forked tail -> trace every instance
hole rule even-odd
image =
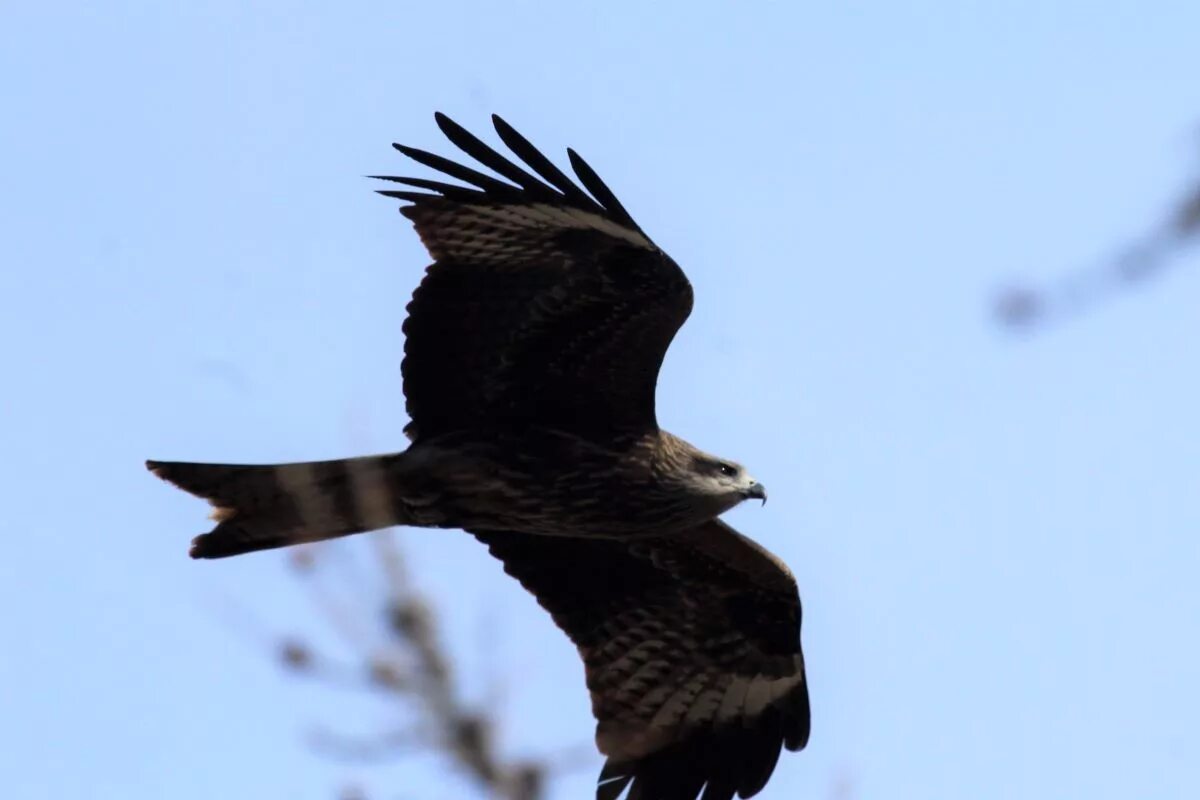
[[[396,490],[396,467],[403,453],[337,460],[273,465],[236,465],[149,461],[145,465],[157,476],[194,495],[209,500],[214,507],[212,517],[217,523],[213,530],[194,539],[189,554],[194,558],[218,558],[305,542],[318,541],[405,523],[407,514]]]

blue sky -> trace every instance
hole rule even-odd
[[[392,140],[450,153],[431,119],[435,109],[484,134],[495,110],[560,162],[566,145],[580,150],[695,283],[697,308],[672,348],[659,386],[660,419],[674,432],[745,463],[772,489],[770,505],[736,510],[729,520],[791,563],[801,586],[815,726],[809,750],[783,759],[763,798],[828,797],[843,785],[854,798],[1200,797],[1197,621],[1200,617],[1200,372],[1200,253],[1182,253],[1170,274],[1068,323],[1022,339],[996,330],[987,312],[991,292],[1010,279],[1052,280],[1151,227],[1196,177],[1200,11],[1193,3],[811,4],[259,3],[44,3],[0,9],[0,242],[0,354],[7,380],[0,397],[0,485],[7,487],[0,525],[0,777],[7,797],[329,798],[347,782],[383,797],[460,797],[465,789],[431,757],[372,766],[319,759],[305,737],[319,725],[361,734],[396,727],[405,716],[377,699],[282,677],[256,635],[311,634],[338,648],[279,553],[201,564],[186,559],[187,540],[206,526],[204,505],[146,475],[143,458],[261,462],[332,457],[401,447],[400,320],[427,256],[391,202],[373,196],[363,174],[406,171]],[[438,603],[470,697],[497,703],[505,752],[535,756],[588,742],[591,728],[580,669],[566,640],[475,543],[451,532],[403,532],[419,585]],[[589,796],[599,756],[553,784],[552,798]],[[371,543],[364,537],[337,545],[345,558],[371,565]]]

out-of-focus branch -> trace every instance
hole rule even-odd
[[[1170,265],[1172,258],[1195,241],[1200,233],[1200,179],[1161,225],[1119,250],[1112,256],[1098,265],[1069,274],[1055,282],[1044,286],[1013,285],[997,293],[994,303],[994,313],[1000,324],[1011,329],[1029,330],[1085,311],[1096,303],[1160,275]]]
[[[504,759],[495,745],[494,732],[498,727],[489,712],[473,708],[461,698],[450,658],[440,640],[434,607],[412,586],[400,548],[392,534],[373,534],[386,587],[386,597],[373,599],[377,610],[383,605],[374,636],[364,636],[361,616],[344,606],[321,584],[319,573],[331,571],[336,558],[332,549],[322,545],[297,547],[290,555],[291,563],[312,594],[315,604],[351,647],[363,653],[359,666],[337,665],[300,640],[288,639],[277,642],[279,663],[289,671],[337,685],[378,690],[403,704],[412,721],[404,728],[362,740],[324,731],[314,737],[314,745],[324,755],[354,760],[382,760],[421,750],[441,752],[454,767],[471,776],[486,796],[514,800],[541,800],[548,777],[579,765],[578,751],[554,754],[532,761]],[[359,575],[343,575],[356,591],[362,588]],[[354,797],[364,797],[356,788]]]

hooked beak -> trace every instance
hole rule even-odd
[[[767,499],[767,493],[764,486],[760,483],[754,482],[748,489],[744,490],[743,495],[744,499],[757,499],[761,500],[764,506]]]

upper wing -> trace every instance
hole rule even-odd
[[[537,176],[516,165],[440,113],[436,121],[450,140],[465,152],[512,183],[506,182],[424,151],[396,145],[401,152],[474,188],[415,178],[385,178],[428,191],[384,191],[380,193],[411,202],[400,211],[412,221],[434,260],[408,307],[403,374],[411,436],[431,436],[458,430],[535,424],[571,431],[598,442],[655,430],[654,392],[659,369],[669,343],[692,309],[692,288],[680,268],[650,241],[592,169],[574,151],[568,151],[573,169],[591,197],[500,118],[492,117],[501,139]]]
[[[473,532],[546,609],[577,646],[584,661],[597,727],[597,746],[609,758],[600,776],[597,799],[612,800],[632,781],[630,798],[693,800],[705,786],[704,800],[728,800],[736,792],[745,799],[760,791],[772,773],[782,745],[793,751],[804,748],[810,732],[809,699],[800,644],[801,607],[794,579],[779,559],[717,519],[681,536],[635,542],[534,536],[514,533]]]

